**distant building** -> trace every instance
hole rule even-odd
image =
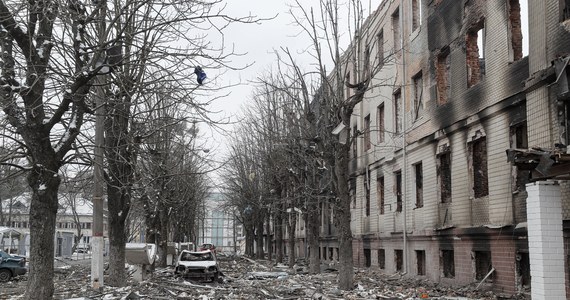
[[[58,210],[56,220],[56,232],[54,237],[55,247],[55,256],[70,256],[72,253],[71,248],[77,236],[81,235],[77,249],[89,250],[92,233],[92,228],[93,212],[91,200],[72,194],[60,194],[59,197],[60,208]],[[15,230],[21,234],[18,239],[10,238],[4,234],[4,238],[0,242],[1,249],[12,249],[11,252],[16,252],[25,256],[29,251],[29,235],[30,231],[29,212],[31,197],[31,193],[23,193],[22,195],[2,201],[2,225],[8,228]],[[106,217],[104,215],[104,236],[108,238],[108,231]]]
[[[198,222],[197,243],[198,246],[203,243],[210,243],[216,246],[216,250],[230,252],[239,251],[241,248],[240,244],[244,239],[240,224],[237,224],[233,214],[226,212],[222,207],[224,203],[224,194],[217,192],[212,192],[205,200],[204,206],[202,209],[202,218],[199,218]]]

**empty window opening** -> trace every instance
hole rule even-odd
[[[331,246],[329,249],[329,260],[334,260],[334,250]]]
[[[385,120],[384,109],[384,104],[381,104],[377,109],[377,113],[378,133],[378,143],[383,143],[385,140],[384,133],[385,135],[385,123],[384,118]]]
[[[492,268],[491,253],[490,251],[475,251],[475,279],[480,281],[481,280],[490,272]],[[492,275],[487,278],[486,282],[492,282],[492,279],[493,275]]]
[[[449,48],[447,47],[441,51],[437,58],[436,72],[437,90],[437,100],[439,105],[447,103],[449,95],[450,87],[450,80],[449,76],[450,62]]]
[[[515,125],[511,126],[510,131],[510,142],[511,148],[524,149],[528,148],[527,122],[522,122]],[[531,173],[530,170],[522,170],[513,164],[512,169],[512,174],[516,176],[512,182],[512,192],[523,191],[526,189],[526,184],[530,182],[530,177]]]
[[[365,48],[364,59],[364,66],[363,70],[364,74],[363,74],[365,78],[369,72],[370,68],[370,46],[368,45],[367,44]]]
[[[370,172],[368,169],[367,171],[364,178],[364,187],[366,195],[365,198],[365,216],[370,216],[370,209],[371,205],[370,200],[370,186],[369,182],[370,178]]]
[[[518,252],[516,256],[516,266],[517,286],[519,287],[519,291],[529,288],[531,285],[531,277],[530,262],[529,253],[525,252]]]
[[[394,250],[396,271],[400,273],[403,269],[403,250]]]
[[[417,275],[425,275],[426,266],[425,251],[423,250],[416,250],[415,253],[416,251],[417,270]]]
[[[377,195],[379,211],[382,216],[385,212],[385,207],[384,186],[384,177],[381,177],[377,178]]]
[[[466,39],[466,48],[467,70],[468,88],[478,83],[482,77],[485,73],[485,36],[484,21],[481,21],[473,27],[468,31]]]
[[[561,21],[565,21],[570,19],[570,0],[560,0],[560,7],[561,17]]]
[[[357,144],[358,129],[356,125],[353,128],[353,137],[351,138],[352,146],[353,158],[357,158],[358,155],[357,150],[358,149]]]
[[[517,61],[529,54],[528,53],[528,14],[527,10],[528,6],[527,0],[508,0],[508,14],[510,42],[510,51],[509,53],[511,61]]]
[[[420,208],[423,207],[423,167],[421,162],[414,165],[415,173],[415,177],[416,197],[416,208]]]
[[[379,249],[378,252],[378,264],[380,269],[385,269],[385,249]]]
[[[414,120],[415,120],[420,117],[423,113],[424,109],[423,96],[423,78],[422,73],[421,71],[412,77],[414,93]]]
[[[383,29],[381,29],[377,36],[378,50],[377,54],[378,58],[378,64],[380,70],[384,65],[384,58],[385,60],[384,53],[384,34]]]
[[[451,153],[449,152],[439,154],[437,176],[438,174],[440,193],[440,199],[441,203],[452,203],[451,190]]]
[[[364,141],[364,151],[366,151],[370,149],[371,148],[370,131],[370,114],[368,114],[364,119],[364,125],[363,123],[364,129],[363,127]]]
[[[454,255],[454,251],[452,250],[441,250],[440,260],[441,258],[440,264],[442,267],[442,273],[443,277],[448,278],[454,278],[455,276]]]
[[[421,1],[419,0],[412,0],[412,32],[419,28],[421,25],[422,12]]]
[[[477,140],[472,143],[473,181],[473,185],[474,197],[477,198],[485,197],[489,194],[488,183],[487,151],[486,138],[483,137]]]
[[[364,249],[363,254],[364,252],[365,262],[365,267],[369,268],[371,265],[371,250],[369,249]]]
[[[395,131],[397,134],[401,132],[403,128],[402,109],[402,105],[401,90],[399,89],[393,94],[394,101]]]
[[[394,44],[394,52],[396,52],[400,50],[401,46],[400,25],[400,19],[399,8],[397,8],[392,15],[392,25]]]
[[[395,172],[395,182],[396,202],[396,212],[401,212],[402,210],[402,175],[401,171],[396,171],[398,172]]]

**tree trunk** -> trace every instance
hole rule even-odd
[[[38,161],[28,176],[28,183],[33,192],[31,201],[30,212],[30,250],[29,273],[26,291],[24,295],[24,299],[36,299],[40,300],[47,299],[52,299],[54,291],[53,277],[54,275],[54,245],[56,217],[58,206],[58,192],[61,179],[57,175],[58,171],[58,167],[54,165],[55,157],[53,160],[44,162]]]
[[[271,223],[271,213],[267,213],[266,215],[267,217],[265,221],[267,235],[266,236],[266,251],[268,255],[268,260],[271,261],[272,259],[272,250],[271,225],[270,227]]]
[[[109,237],[110,248],[109,259],[109,277],[107,281],[110,286],[122,287],[126,284],[125,261],[125,245],[127,238],[125,224],[130,209],[131,191],[130,187],[134,179],[132,162],[133,153],[129,151],[128,135],[129,109],[129,97],[126,101],[121,101],[122,97],[117,97],[110,100],[107,109],[108,115],[105,121],[105,154],[108,164],[108,176],[107,180]]]
[[[256,256],[259,260],[264,258],[264,225],[264,218],[262,217],[258,217],[260,218],[256,218],[256,233],[257,231],[256,238],[256,248],[257,246],[256,252]]]
[[[319,233],[320,225],[320,212],[318,208],[318,201],[315,199],[311,199],[308,209],[307,235],[309,246],[309,270],[311,274],[316,274],[320,273],[320,259],[319,255],[320,239],[320,231]]]
[[[284,254],[283,251],[283,215],[282,211],[283,205],[278,202],[277,207],[275,211],[275,241],[276,263],[282,263]],[[278,193],[278,196],[282,194],[281,189]]]
[[[297,218],[296,217],[296,211],[292,210],[290,214],[288,225],[288,245],[289,251],[288,264],[289,268],[293,268],[296,262],[295,247],[295,241],[296,233],[295,235],[296,222]]]
[[[353,288],[353,275],[354,277],[353,262],[352,235],[350,224],[350,202],[348,182],[348,162],[350,142],[340,146],[336,154],[335,167],[335,171],[337,178],[337,199],[335,207],[335,222],[337,226],[339,249],[339,288],[345,290],[349,290]]]
[[[166,267],[167,263],[167,251],[169,231],[168,208],[163,208],[159,210],[160,216],[160,234],[158,235],[159,239],[157,247],[157,251],[158,257],[157,266],[162,267]]]

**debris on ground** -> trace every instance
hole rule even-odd
[[[297,299],[318,299],[322,300],[345,299],[404,299],[408,300],[425,299],[457,300],[476,299],[530,299],[530,296],[522,294],[510,297],[502,297],[491,292],[476,289],[477,282],[460,288],[443,286],[428,281],[404,277],[399,274],[383,274],[374,270],[364,269],[355,270],[354,283],[355,289],[348,291],[340,290],[336,283],[338,271],[333,267],[323,264],[321,274],[308,274],[308,266],[301,260],[292,270],[283,264],[275,264],[266,260],[253,260],[249,258],[236,256],[226,256],[222,254],[218,258],[223,275],[218,282],[192,281],[175,276],[173,267],[156,268],[148,280],[138,283],[129,278],[127,286],[121,288],[106,286],[100,291],[93,291],[90,287],[90,260],[80,263],[69,263],[57,261],[54,274],[55,290],[54,299],[91,299],[114,300],[163,299],[197,299],[201,300],[218,299],[278,299],[282,300]],[[5,284],[0,292],[0,299],[20,299],[26,289],[27,274]]]

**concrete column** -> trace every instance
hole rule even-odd
[[[526,189],[528,193],[527,204],[527,215],[529,250],[530,254],[532,299],[566,299],[565,292],[564,253],[562,221],[562,213],[560,187],[557,182],[550,181],[527,184]]]

